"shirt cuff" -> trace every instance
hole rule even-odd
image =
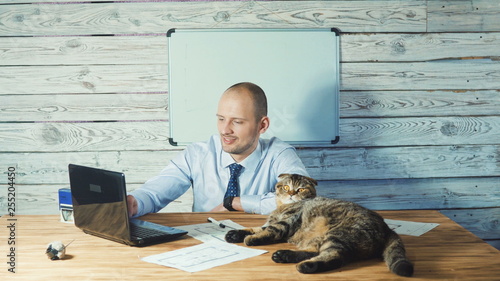
[[[240,196],[241,206],[242,204],[243,210],[247,213],[253,213],[267,215],[276,209],[277,205],[276,204],[275,194],[271,192],[263,195],[244,195]]]
[[[131,195],[132,195],[135,199],[137,203],[137,212],[136,214],[132,216],[132,218],[136,218],[145,214],[144,200],[145,198],[147,201],[147,197],[145,197],[143,193],[135,191],[133,191],[128,194]]]
[[[259,195],[242,195],[240,196],[240,200],[243,210],[247,213],[260,213],[260,206],[261,196]]]

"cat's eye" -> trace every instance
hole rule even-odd
[[[305,189],[303,188],[299,188],[298,191],[300,193],[305,191]]]
[[[288,185],[286,185],[282,187],[284,191],[288,192],[290,188]]]

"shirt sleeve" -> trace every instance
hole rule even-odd
[[[129,193],[134,196],[138,204],[138,211],[134,218],[149,213],[158,212],[172,201],[178,198],[188,190],[191,185],[191,179],[189,175],[189,166],[186,160],[185,152],[181,152],[175,159],[171,161],[169,165],[160,172],[160,174],[150,179],[139,188]]]
[[[304,165],[298,155],[297,155],[294,147],[289,147],[282,152],[278,157],[271,168],[275,171],[276,180],[279,175],[284,173],[293,174],[297,174],[310,177]]]
[[[278,176],[283,173],[298,174],[306,176],[309,176],[301,160],[296,153],[295,148],[291,147],[288,147],[280,153],[276,157],[269,168],[271,172],[268,176],[272,177],[268,180],[270,181],[269,192],[262,195],[241,195],[240,200],[244,211],[248,213],[269,214],[277,208],[276,203],[274,187],[278,180]]]
[[[266,215],[270,214],[276,207],[275,192],[269,192],[263,195],[241,195],[240,199],[243,208],[246,213],[254,213]]]

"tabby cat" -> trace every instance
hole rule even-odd
[[[311,273],[337,269],[352,261],[377,257],[383,257],[390,270],[400,276],[413,276],[413,266],[406,256],[403,243],[399,236],[389,228],[380,215],[355,203],[327,198],[317,197],[315,187],[317,183],[314,179],[296,174],[281,174],[276,188],[277,209],[271,213],[266,223],[263,227],[229,231],[225,236],[226,242],[237,243],[244,242],[247,246],[252,246],[284,242],[295,243],[300,250],[279,250],[272,254],[272,261],[279,263],[298,263],[296,267],[300,273]]]

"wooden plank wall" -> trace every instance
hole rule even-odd
[[[311,175],[320,181],[320,195],[352,200],[374,209],[438,209],[483,239],[500,249],[500,47],[500,2],[486,0],[265,1],[134,1],[0,0],[0,152],[1,186],[7,186],[7,167],[16,167],[17,214],[44,214],[57,212],[57,189],[68,186],[67,163],[77,163],[125,172],[131,190],[158,173],[181,148],[168,145],[167,41],[164,33],[171,28],[315,28],[336,27],[341,30],[341,140],[335,147],[301,147],[298,152]],[[173,210],[189,210],[190,198],[188,193],[172,206]],[[7,211],[7,194],[0,193],[0,214]]]

